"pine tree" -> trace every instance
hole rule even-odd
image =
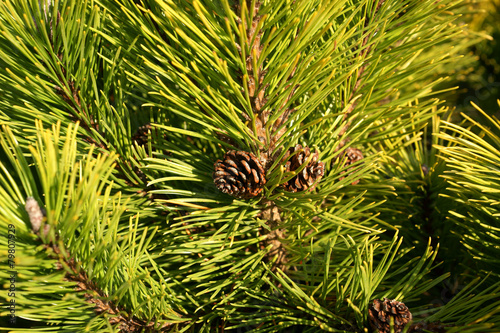
[[[469,68],[475,58],[463,55],[481,36],[469,33],[460,14],[468,12],[467,2],[458,0],[244,0],[1,0],[0,5],[0,227],[2,328],[14,332],[226,332],[496,332],[500,324],[499,197],[500,122],[492,116],[485,125],[465,115],[461,124],[441,98],[453,88],[445,80]]]

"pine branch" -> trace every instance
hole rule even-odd
[[[118,227],[120,219],[125,209],[119,202],[119,196],[110,197],[112,186],[105,186],[106,181],[110,176],[115,159],[114,155],[92,157],[92,151],[83,159],[77,161],[76,146],[76,129],[69,128],[64,138],[59,137],[60,127],[55,126],[51,131],[44,131],[39,121],[38,126],[37,146],[30,149],[45,197],[45,204],[47,215],[40,220],[40,210],[36,216],[37,207],[28,206],[33,230],[44,244],[48,256],[59,259],[58,269],[64,268],[66,272],[65,280],[77,282],[76,291],[87,291],[86,301],[96,306],[94,310],[96,314],[116,315],[108,323],[135,331],[162,329],[166,329],[175,323],[171,322],[160,323],[155,319],[138,319],[139,316],[149,318],[144,310],[131,314],[123,312],[137,301],[137,297],[147,297],[143,294],[131,296],[122,292],[123,288],[130,284],[138,290],[144,290],[147,283],[152,290],[158,290],[158,286],[148,273],[135,271],[129,273],[129,280],[123,278],[124,268],[129,266],[128,261],[137,264],[150,261],[147,250],[156,230],[148,234],[148,228],[139,228],[130,221],[130,226],[125,229]],[[19,165],[18,173],[32,180],[33,176],[26,160],[18,147],[16,155],[12,152],[16,141],[11,132],[6,127],[0,139],[13,165]],[[33,306],[28,303],[19,303],[27,312]],[[118,240],[124,236],[132,241],[118,244]],[[132,253],[124,258],[118,253],[126,253],[133,248]],[[110,266],[103,272],[99,267],[104,264]],[[40,308],[41,312],[50,313],[49,308]],[[53,191],[60,191],[60,196],[52,195]],[[136,243],[135,237],[141,237],[140,242]],[[180,322],[184,320],[178,317],[174,321]],[[41,197],[34,193],[27,193],[36,197]],[[135,274],[142,278],[139,282]],[[160,302],[159,306],[164,306],[165,302]],[[15,210],[7,213],[16,214]]]
[[[500,138],[496,132],[500,129],[500,122],[494,117],[489,116],[477,106],[473,104],[475,108],[485,116],[490,127],[479,123],[464,114],[464,118],[480,131],[478,135],[471,129],[467,129],[448,122],[444,122],[444,129],[451,133],[438,133],[439,138],[449,142],[446,146],[442,145],[438,146],[444,160],[450,169],[443,177],[448,181],[449,192],[448,196],[458,203],[464,206],[464,210],[450,210],[451,219],[459,231],[468,235],[463,241],[466,250],[478,265],[481,270],[496,272],[498,267],[497,252],[494,245],[498,236],[498,218],[499,213],[497,208],[498,198],[498,166],[500,162],[498,158],[498,152],[500,145]]]
[[[449,90],[444,77],[473,62],[472,56],[459,61],[459,54],[477,39],[463,32],[465,6],[454,0],[370,1],[366,0],[186,1],[120,0],[0,1],[0,122],[0,232],[12,223],[17,229],[19,257],[18,314],[29,321],[26,326],[54,325],[54,329],[70,332],[149,331],[326,331],[405,330],[492,331],[497,321],[497,285],[486,280],[474,290],[471,285],[439,308],[429,308],[442,283],[447,283],[449,266],[463,258],[486,271],[489,263],[496,263],[495,226],[495,149],[498,138],[484,124],[473,133],[451,122],[438,121],[446,111],[440,99]],[[456,283],[470,283],[467,268],[456,265],[452,271]],[[463,241],[463,251],[450,251],[456,242]],[[0,249],[7,249],[8,240],[0,237]],[[10,300],[6,290],[1,292],[0,299]],[[484,239],[489,246],[474,248]],[[4,283],[9,277],[4,271],[0,278]],[[444,158],[437,159],[436,145]]]

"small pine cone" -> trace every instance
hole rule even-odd
[[[372,328],[378,330],[379,333],[390,333],[391,319],[393,317],[394,325],[394,329],[395,333],[401,333],[408,322],[412,320],[412,315],[405,304],[401,302],[384,298],[384,300],[375,299],[369,309],[369,321]]]
[[[266,182],[264,169],[258,159],[251,153],[243,151],[237,151],[231,150],[226,153],[223,160],[217,160],[214,165],[215,169],[213,176],[214,182],[218,189],[222,192],[238,198],[246,199],[254,197],[260,194],[264,185]]]
[[[25,208],[28,214],[30,222],[31,223],[33,232],[38,235],[43,234],[44,237],[47,237],[50,229],[50,224],[45,224],[43,229],[44,230],[40,231],[41,225],[44,220],[46,221],[46,212],[45,208],[40,206],[36,200],[32,197],[28,197],[25,204]]]
[[[324,163],[318,160],[319,157],[318,152],[315,152],[309,164],[298,174],[286,182],[284,186],[287,191],[294,192],[298,192],[307,190],[312,191],[320,180],[324,174]],[[284,157],[285,161],[291,155],[296,152],[285,164],[285,171],[288,172],[297,170],[305,163],[311,154],[309,147],[302,147],[299,143],[294,147],[290,148]]]
[[[343,158],[347,157],[347,159],[344,165],[346,167],[355,163],[363,159],[364,157],[361,151],[361,150],[354,148],[348,147],[345,151]],[[359,179],[355,180],[350,184],[355,185],[359,183]],[[345,177],[343,176],[338,179],[342,181]],[[353,167],[352,167],[347,170],[349,171],[353,169]],[[345,171],[341,172],[344,173]]]
[[[136,141],[138,145],[147,147],[148,141],[148,132],[152,132],[152,125],[148,123],[138,128],[137,130],[132,137],[132,142]]]

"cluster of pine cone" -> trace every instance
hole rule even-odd
[[[218,189],[222,192],[238,198],[246,199],[254,197],[258,195],[262,192],[263,187],[266,183],[265,170],[263,166],[255,155],[249,152],[232,150],[227,152],[222,160],[217,160],[214,165],[215,169],[213,176],[214,182]],[[291,147],[286,153],[283,159],[285,168],[285,172],[295,172],[297,173],[281,185],[285,190],[293,193],[305,191],[312,191],[316,186],[324,175],[325,169],[325,164],[319,160],[319,152],[311,153],[309,147],[298,144],[294,147]],[[360,150],[351,148],[347,148],[342,155],[345,168],[346,167],[364,158]],[[358,179],[351,184],[357,184]]]
[[[258,196],[262,192],[263,188],[266,183],[266,171],[263,165],[255,155],[249,152],[230,150],[224,156],[222,160],[217,160],[214,165],[213,179],[217,188],[222,192],[241,199],[247,199]],[[298,144],[294,147],[291,147],[285,154],[282,160],[286,173],[295,172],[294,176],[283,183],[282,186],[285,190],[293,193],[307,191],[313,191],[325,173],[325,164],[319,160],[319,156],[318,152],[311,153],[310,148]],[[359,149],[351,148],[347,148],[339,156],[338,161],[343,161],[345,167],[349,167],[344,173],[349,171],[354,167],[349,166],[363,159],[363,155]],[[140,127],[132,137],[132,141],[147,148],[145,152],[149,154],[147,147],[150,133],[153,129],[150,123]],[[357,184],[360,180],[354,180],[351,185]],[[339,178],[341,180],[346,177],[343,176]]]

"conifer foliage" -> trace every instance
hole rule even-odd
[[[473,60],[461,55],[478,37],[468,33],[460,14],[468,10],[466,0],[0,0],[0,247],[1,315],[0,328],[11,331],[110,332],[421,332],[495,332],[500,324],[498,173],[499,135],[487,126],[500,128],[499,120],[489,117],[490,124],[455,125],[440,98],[446,75],[454,75]],[[435,301],[453,281],[452,296],[435,307]]]

